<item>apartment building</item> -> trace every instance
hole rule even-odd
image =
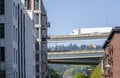
[[[36,39],[35,46],[35,51],[36,49],[35,54],[35,63],[36,61],[35,66],[35,71],[36,75],[35,78],[47,78],[48,71],[47,60],[47,36],[48,38],[47,33],[47,28],[50,27],[50,23],[48,22],[47,15],[46,11],[44,7],[43,0],[23,0],[23,2],[25,5],[27,9],[28,10],[32,10],[34,13],[34,20],[35,26],[34,24],[35,28]]]
[[[50,25],[47,19],[47,15],[44,7],[43,2],[42,0],[34,0],[34,13],[35,27],[37,41],[36,42],[36,78],[47,78],[48,72],[48,68],[47,64],[48,66],[47,61],[47,36],[48,38],[47,33],[47,28],[51,26]]]
[[[119,67],[120,61],[120,51],[119,53],[120,49],[120,27],[115,27],[117,28],[112,29],[112,31],[104,45],[104,47],[103,47],[105,51],[105,54],[103,62],[104,72],[104,77],[107,78],[119,78],[120,76],[120,65]]]
[[[50,25],[48,21],[47,20],[47,15],[45,10],[44,5],[42,0],[0,0],[0,78],[47,78],[47,69],[48,71],[47,62],[47,29]]]
[[[23,3],[24,3],[23,0],[0,0],[0,78],[35,78],[35,43],[34,45],[35,41],[34,29],[33,12],[32,10],[26,10],[26,9]]]

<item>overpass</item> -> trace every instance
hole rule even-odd
[[[62,52],[48,52],[48,61],[49,63],[62,64],[82,64],[89,65],[96,64],[100,63],[101,58],[104,56],[104,51],[102,50],[88,50],[90,51],[86,50],[82,50],[84,51],[72,51],[68,52],[70,51]]]
[[[73,51],[75,50],[71,51],[57,52],[48,52],[48,63],[63,64],[83,64],[87,65],[96,64],[100,63],[101,58],[104,56],[104,51],[102,50],[88,50],[90,51],[86,50],[80,51]],[[73,41],[74,43],[74,41],[89,40],[94,40],[98,39],[96,40],[103,39],[107,39],[107,38],[109,35],[109,33],[90,33],[92,34],[87,34],[71,35],[67,35],[51,36],[49,38],[48,43],[65,42]]]
[[[99,39],[106,39],[108,37],[109,33],[92,33],[90,34],[86,34],[72,35],[60,35],[50,36],[48,40],[48,42],[58,42],[61,41],[59,42],[66,41],[75,41],[86,40]]]

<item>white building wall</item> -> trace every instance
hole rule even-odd
[[[35,41],[34,28],[33,16],[33,12],[29,11],[28,10],[28,14],[29,16],[26,16],[26,25],[25,30],[26,31],[25,35],[27,35],[25,37],[26,41],[25,39],[26,43],[25,41],[26,48],[25,50],[26,54],[25,52],[26,58],[26,78],[35,78]],[[28,17],[31,16],[29,17],[31,18],[27,18]]]
[[[14,73],[13,66],[13,57],[12,59],[13,55],[13,39],[12,35],[13,31],[12,33],[12,26],[13,24],[12,19],[13,21],[12,12],[12,7],[11,3],[12,5],[12,0],[7,1],[9,0],[5,0],[5,19],[4,17],[5,21],[5,57],[6,71],[6,78],[14,78],[14,74],[12,73]]]
[[[5,37],[4,39],[0,39],[0,46],[5,47],[5,62],[3,63],[0,62],[0,63],[3,67],[1,68],[4,69],[6,72],[6,78],[35,78],[35,74],[37,78],[37,75],[41,78],[46,78],[47,74],[47,38],[47,17],[44,6],[42,0],[39,0],[39,9],[35,11],[34,8],[34,0],[29,0],[32,1],[31,4],[32,5],[28,11],[26,13],[26,9],[24,6],[25,4],[24,0],[5,0],[5,14],[4,16],[0,16],[0,23],[4,23],[5,25]],[[40,71],[37,73],[35,72],[35,50],[34,27],[38,26],[39,28],[40,34],[39,32],[40,37],[38,41],[40,45],[39,44],[40,50],[36,52],[39,52],[40,57],[38,62],[36,62],[39,66]],[[39,22],[41,22],[37,25],[34,25],[33,14],[32,12],[34,10],[34,14],[35,13],[38,13],[40,16]],[[24,14],[26,18],[25,21],[25,28],[24,30],[23,18]],[[19,14],[18,11],[18,5],[20,6],[19,10]],[[41,41],[44,37],[45,41]],[[25,35],[25,40],[24,37],[24,33]],[[42,28],[40,27],[43,26]],[[21,13],[22,11],[22,15]],[[24,31],[25,29],[25,33]],[[42,57],[42,61],[41,59]]]
[[[26,78],[36,78],[35,77],[35,65],[34,67],[35,63],[34,64],[35,60],[35,53],[34,32],[33,14],[31,10],[30,14],[29,16],[28,13],[27,13],[25,8],[21,2],[21,0],[5,0],[5,13],[4,15],[0,15],[0,23],[4,23],[5,29],[5,38],[0,38],[0,47],[5,47],[5,62],[0,62],[1,69],[4,70],[5,70],[6,74],[6,78],[24,78],[25,78],[26,75]],[[26,20],[25,31],[27,31],[22,33],[24,34],[25,32],[25,40],[21,39],[24,41],[25,41],[25,62],[25,67],[22,68],[25,69],[25,72],[23,72],[25,76],[23,77],[21,75],[22,71],[20,71],[20,76],[19,73],[19,69],[18,64],[19,66],[18,62],[22,61],[20,57],[21,57],[21,53],[19,56],[18,52],[18,48],[19,48],[23,50],[24,50],[24,49],[22,49],[23,47],[18,47],[18,4],[20,5],[20,10],[24,11],[23,12],[24,15],[25,13]],[[15,6],[13,6],[13,4],[14,2]],[[19,18],[20,20],[21,18],[21,17]],[[17,59],[19,58],[20,60]],[[14,7],[14,11],[13,9]],[[19,25],[21,25],[20,23]],[[22,45],[24,46],[24,44]]]

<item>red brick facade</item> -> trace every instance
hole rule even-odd
[[[103,62],[104,66],[103,65],[104,69],[104,74],[105,78],[120,78],[120,28],[117,28],[113,29],[104,46],[105,54]]]

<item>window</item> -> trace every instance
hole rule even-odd
[[[5,75],[5,70],[0,70],[0,78],[6,78]]]
[[[39,43],[37,41],[35,45],[37,46],[35,46],[35,50],[39,50]]]
[[[42,37],[45,37],[43,38],[47,37],[47,30],[45,29],[43,29],[41,30],[42,34],[41,33]]]
[[[4,0],[0,0],[0,15],[4,15]]]
[[[39,0],[34,0],[34,10],[39,10]]]
[[[0,51],[1,57],[1,61],[5,61],[5,48],[4,47],[0,47]]]
[[[13,50],[13,60],[15,64],[16,61],[16,56],[15,47]]]
[[[16,64],[18,64],[17,60],[18,62],[18,54],[16,49]]]
[[[18,9],[16,5],[15,10],[15,17],[17,20],[18,13]]]
[[[16,43],[17,41],[17,37],[18,37],[17,33],[18,31],[16,27]]]
[[[16,71],[16,78],[18,78],[18,73]]]
[[[14,70],[14,78],[16,77],[16,72]]]
[[[15,33],[16,35],[15,30],[15,26],[13,26],[13,38],[15,41]]]
[[[36,72],[39,72],[39,65],[36,65]]]
[[[13,16],[15,16],[15,3],[13,3]]]
[[[14,24],[13,29],[13,41],[14,39],[17,43],[17,37],[18,37],[17,33],[18,31],[16,27],[15,26]]]
[[[0,25],[0,38],[4,38],[4,24],[2,22]]]
[[[35,50],[39,50],[39,42],[35,42]]]
[[[36,28],[36,38],[39,38],[39,28]]]
[[[39,75],[37,75],[36,78],[39,78]]]
[[[39,15],[40,14],[36,13],[34,15],[34,20],[35,24],[39,24]]]
[[[39,54],[36,54],[36,61],[39,61]]]
[[[32,3],[31,0],[25,0],[25,6],[26,6],[29,11],[31,8]]]
[[[41,47],[44,51],[45,52],[46,52],[47,46],[47,44],[45,43],[40,45],[42,46]]]
[[[42,38],[42,41],[46,41],[47,39],[46,38]]]

